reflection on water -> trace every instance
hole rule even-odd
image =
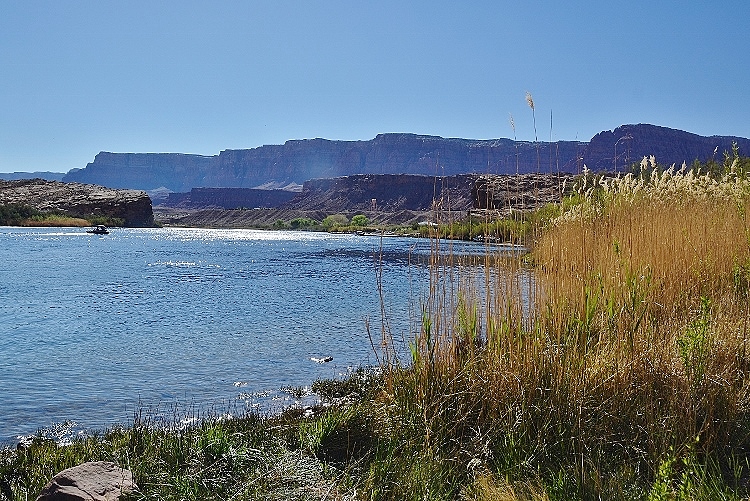
[[[382,270],[383,300],[394,339],[410,340],[421,299],[426,294],[431,241],[282,231],[183,229],[114,229],[106,236],[89,235],[82,230],[0,228],[0,366],[0,442],[67,420],[83,428],[103,428],[118,423],[126,424],[138,407],[158,408],[175,404],[228,408],[266,408],[294,403],[296,399],[279,388],[308,386],[317,378],[337,377],[356,367],[370,365],[376,360],[365,326],[367,320],[379,333],[381,310],[377,271]],[[455,254],[484,253],[483,244],[455,244]],[[325,365],[310,360],[334,357]]]

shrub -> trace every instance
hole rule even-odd
[[[87,219],[92,226],[103,225],[113,227],[121,227],[125,226],[125,220],[122,218],[113,217],[109,216],[92,216]]]
[[[0,205],[0,225],[20,225],[25,220],[41,215],[41,213],[29,206],[21,204],[7,204],[5,205]]]
[[[334,214],[328,216],[324,218],[321,224],[325,229],[329,229],[340,226],[345,226],[349,224],[349,219],[345,215],[341,214]]]
[[[312,219],[304,217],[300,217],[294,219],[290,221],[290,227],[293,229],[307,229],[315,226],[319,223]]]
[[[354,216],[353,216],[351,221],[351,225],[361,227],[366,226],[369,224],[369,220],[365,215],[359,214]]]

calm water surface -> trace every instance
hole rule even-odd
[[[279,397],[281,386],[308,386],[317,378],[335,377],[357,367],[376,363],[364,323],[368,317],[375,332],[380,330],[380,304],[377,279],[377,256],[382,254],[385,303],[394,336],[409,338],[411,319],[426,286],[427,274],[423,263],[431,245],[425,240],[365,237],[319,233],[186,229],[114,229],[108,236],[87,235],[82,229],[0,228],[0,441],[7,442],[64,420],[73,420],[82,428],[102,429],[119,423],[127,424],[137,408],[182,402],[200,406],[259,405]],[[329,364],[318,364],[309,359],[334,356]]]

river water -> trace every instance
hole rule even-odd
[[[428,279],[425,263],[431,248],[428,240],[278,231],[185,229],[113,229],[109,235],[95,236],[78,229],[0,227],[0,442],[6,443],[68,419],[82,429],[103,429],[118,424],[128,425],[137,409],[176,406],[248,407],[286,406],[294,398],[278,390],[286,386],[308,386],[317,378],[335,378],[357,367],[375,365],[376,359],[366,328],[366,318],[377,337],[381,327],[381,297],[378,286],[378,267],[382,266],[383,303],[394,339],[409,339]],[[332,362],[321,364],[310,359],[332,357]]]

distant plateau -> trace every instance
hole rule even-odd
[[[350,211],[366,211],[392,214],[401,211],[417,213],[431,209],[436,201],[450,200],[452,208],[463,210],[487,206],[487,186],[505,194],[504,207],[528,208],[551,200],[553,192],[559,197],[559,189],[537,197],[516,195],[534,178],[533,187],[559,184],[562,175],[579,173],[585,164],[592,171],[623,172],[643,157],[653,155],[662,166],[714,159],[719,160],[736,145],[743,156],[750,153],[750,139],[730,136],[701,136],[683,131],[647,124],[621,125],[614,130],[601,132],[586,142],[574,141],[534,142],[505,139],[474,140],[401,133],[380,134],[371,140],[349,141],[318,139],[290,140],[281,145],[267,145],[249,149],[225,150],[213,156],[177,153],[123,153],[101,152],[86,167],[73,169],[65,174],[47,172],[0,174],[0,179],[12,180],[38,178],[77,184],[77,206],[90,210],[96,208],[81,201],[82,185],[96,185],[108,189],[145,191],[158,212],[180,224],[174,211],[193,212],[200,210],[223,211],[237,209],[256,212],[255,219],[278,217],[267,210],[280,210],[287,214],[321,214]],[[150,223],[141,195],[131,191],[123,200],[138,199],[138,215],[129,214],[129,221],[136,226]],[[514,189],[502,188],[503,182],[487,180],[495,176],[520,176]],[[102,198],[105,189],[92,190]],[[10,198],[19,201],[18,190]],[[517,200],[508,202],[513,193]],[[244,217],[253,219],[249,211]]]

